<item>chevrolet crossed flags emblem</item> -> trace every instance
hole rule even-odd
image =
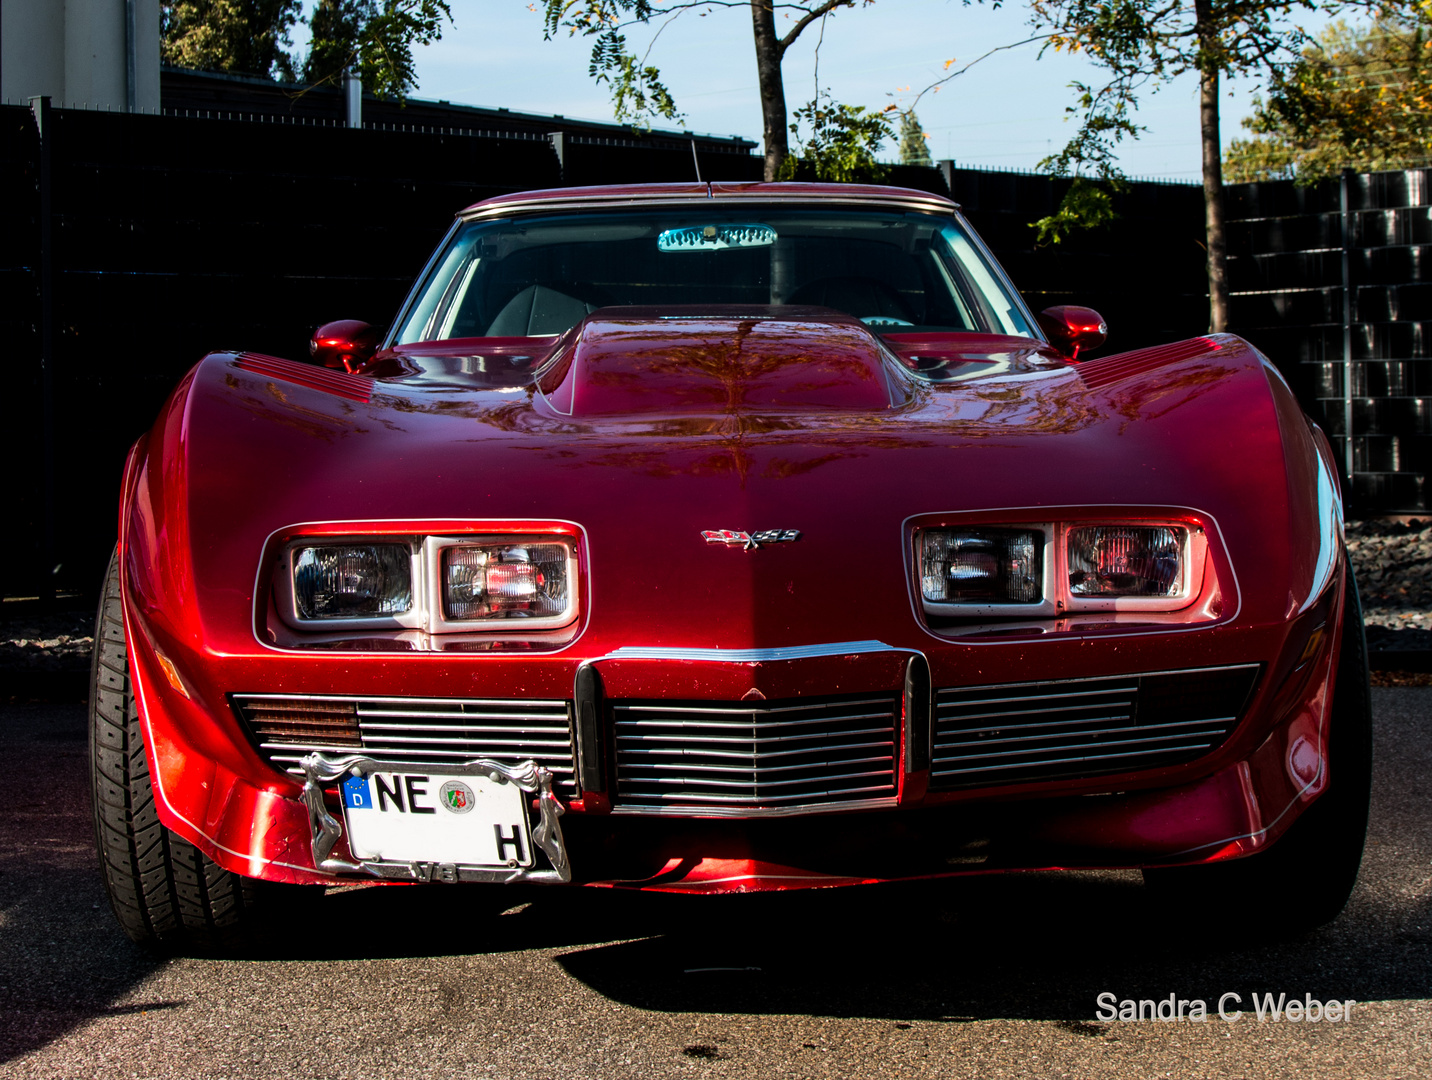
[[[755,550],[764,544],[794,541],[800,539],[801,531],[792,529],[776,529],[751,532],[732,530],[708,530],[700,533],[708,544],[722,544],[730,546],[739,546],[748,551]]]

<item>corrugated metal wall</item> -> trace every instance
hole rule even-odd
[[[1432,470],[1432,175],[1432,169],[1351,175],[1302,188],[1288,180],[1228,187],[1232,329],[1255,343],[1278,364],[1311,414],[1325,427],[1351,480],[1351,504],[1359,514],[1428,512],[1428,476]]]

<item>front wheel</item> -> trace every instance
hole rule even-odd
[[[1360,597],[1348,566],[1339,664],[1329,718],[1328,787],[1271,848],[1246,858],[1201,866],[1144,869],[1145,884],[1167,902],[1198,906],[1233,901],[1276,922],[1280,933],[1303,933],[1333,920],[1344,909],[1358,877],[1368,823],[1372,775],[1372,725],[1369,670]]]
[[[127,935],[136,942],[161,953],[230,953],[246,950],[253,942],[263,884],[225,870],[160,822],[129,675],[117,551],[109,566],[96,620],[89,703],[89,744],[96,843],[103,881],[114,912]]]

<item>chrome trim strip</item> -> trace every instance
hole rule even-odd
[[[811,193],[779,193],[766,190],[736,190],[709,197],[704,193],[658,196],[627,193],[548,199],[515,200],[492,206],[479,205],[460,212],[458,220],[468,222],[545,212],[567,212],[602,209],[689,206],[699,209],[735,202],[781,205],[840,206],[899,208],[954,217],[959,208],[953,201],[941,196],[914,193],[897,195],[865,194],[858,196]]]
[[[613,805],[612,815],[700,818],[772,818],[862,810],[895,809],[898,803],[897,797],[888,797],[780,807],[749,808],[745,807],[688,805],[679,807],[665,806],[644,807]]]
[[[443,768],[450,773],[500,776],[526,792],[538,795],[539,821],[532,834],[533,843],[544,852],[552,866],[551,871],[414,862],[406,863],[364,860],[356,863],[330,857],[333,847],[343,831],[343,824],[329,813],[325,804],[322,784],[334,782],[350,772],[360,775],[378,770],[429,769],[428,763],[377,760],[365,755],[347,755],[335,758],[317,752],[306,755],[300,763],[306,779],[301,797],[309,815],[314,866],[319,872],[330,874],[364,874],[381,879],[419,881],[476,881],[506,883],[566,883],[571,881],[571,871],[558,818],[566,811],[552,792],[552,772],[529,759],[514,767],[482,758]]]
[[[420,293],[426,288],[430,276],[438,264],[460,226],[460,220],[455,219],[442,239],[435,248],[403,300],[394,319],[385,333],[381,348],[385,350],[393,347],[395,337],[400,327],[405,323],[409,313]]]
[[[1044,680],[1014,683],[979,685],[967,687],[947,687],[936,692],[941,695],[976,691],[981,692],[1009,688],[1075,684],[1120,679],[1138,679],[1177,674],[1203,674],[1215,672],[1255,669],[1261,666],[1258,662],[1177,669],[1166,669],[1144,672],[1125,673],[1116,675]]]
[[[769,662],[829,656],[840,656],[864,653],[911,652],[915,650],[890,646],[877,640],[865,640],[801,646],[741,649],[623,646],[596,660],[684,660],[738,663]]]

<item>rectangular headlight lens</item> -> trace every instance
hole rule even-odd
[[[1036,604],[1042,601],[1042,562],[1044,535],[1040,530],[981,528],[957,529],[929,529],[921,534],[922,556],[921,587],[924,599],[931,602],[993,604],[1021,603]]]
[[[569,610],[570,586],[568,579],[569,548],[561,543],[504,543],[453,545],[442,550],[443,616],[450,621],[543,618],[559,616]]]
[[[1074,528],[1069,531],[1067,548],[1070,592],[1074,597],[1165,597],[1177,595],[1183,578],[1183,562],[1188,533],[1184,528],[1165,526],[1102,525]]]
[[[344,543],[297,548],[294,552],[294,595],[300,617],[304,619],[341,619],[368,618],[402,614],[413,607],[412,568],[410,549],[407,544],[360,544]]]

